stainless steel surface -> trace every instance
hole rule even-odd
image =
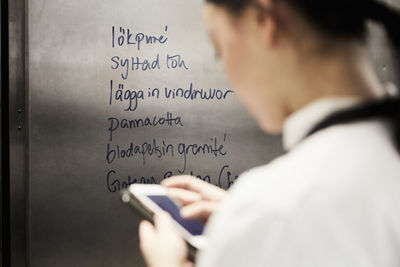
[[[192,81],[195,88],[211,88],[230,89],[229,85],[224,81],[221,70],[216,62],[202,23],[201,11],[202,1],[160,0],[135,1],[129,0],[114,1],[98,0],[75,1],[53,0],[36,0],[29,3],[29,21],[30,143],[31,241],[31,267],[58,266],[144,266],[138,248],[137,228],[139,220],[131,210],[122,204],[118,192],[113,192],[117,187],[114,178],[107,185],[107,173],[114,170],[121,183],[142,177],[159,182],[168,170],[176,174],[183,169],[184,161],[182,156],[177,153],[177,143],[213,143],[210,138],[217,138],[227,152],[227,156],[201,155],[187,157],[186,173],[192,172],[202,176],[211,175],[213,183],[217,184],[219,171],[223,173],[222,186],[227,187],[229,171],[231,180],[241,172],[253,166],[265,163],[281,152],[278,139],[264,135],[247,115],[244,109],[232,93],[227,101],[185,100],[180,99],[168,100],[164,97],[140,101],[136,111],[124,111],[128,104],[115,101],[109,106],[110,80],[117,89],[120,82],[128,89],[143,89],[147,95],[149,87],[159,87],[162,95],[165,88],[189,88]],[[106,160],[107,145],[126,147],[131,143],[153,142],[154,138],[162,147],[162,141],[175,145],[175,157],[166,156],[161,159],[148,155],[144,166],[141,157],[114,161],[109,165]],[[167,112],[182,117],[183,126],[164,126],[123,129],[114,132],[112,142],[109,142],[109,117],[134,119],[144,117],[165,116]],[[118,35],[120,26],[135,33],[142,32],[153,35],[165,35],[169,40],[163,45],[143,45],[139,51],[134,45],[112,48],[112,25]],[[115,71],[110,68],[115,65],[111,60],[112,56],[148,58],[154,60],[160,55],[160,68],[153,71],[131,71],[125,81],[121,76],[122,70]],[[166,54],[180,54],[189,69],[167,69]],[[224,132],[228,137],[224,143]]]
[[[11,28],[13,33],[10,41],[13,51],[11,111],[12,159],[13,266],[53,267],[76,266],[144,266],[138,247],[137,228],[139,220],[130,210],[122,204],[117,193],[112,193],[115,185],[107,184],[107,174],[113,169],[121,183],[129,179],[154,176],[158,183],[168,170],[176,174],[183,168],[183,158],[176,156],[159,158],[148,156],[144,166],[142,158],[116,160],[109,165],[106,160],[107,144],[126,146],[131,142],[140,144],[155,139],[169,143],[205,143],[216,137],[220,141],[227,132],[225,147],[228,156],[188,156],[186,171],[203,176],[210,175],[212,183],[219,184],[218,174],[223,171],[222,187],[228,187],[228,170],[231,178],[252,166],[266,163],[282,152],[278,138],[264,135],[249,116],[234,95],[226,101],[218,101],[150,99],[140,102],[136,111],[124,111],[126,104],[115,101],[109,106],[110,81],[124,84],[125,88],[143,89],[147,93],[147,87],[188,87],[191,81],[196,87],[229,89],[229,85],[224,81],[221,69],[212,57],[212,50],[202,25],[201,10],[202,1],[168,0],[168,6],[165,0],[122,0],[118,1],[96,0],[41,0],[29,1],[26,15],[24,0],[14,0]],[[159,70],[130,72],[127,80],[122,79],[120,71],[111,70],[113,56],[128,57],[154,58],[158,52],[162,58],[168,53],[182,55],[190,70],[179,69],[175,70],[163,68]],[[164,115],[167,111],[182,117],[183,127],[157,126],[130,130],[122,129],[114,132],[113,140],[109,142],[109,117],[134,119],[139,117]],[[112,25],[153,34],[163,33],[169,37],[166,45],[143,46],[139,52],[134,46],[111,48]],[[371,38],[372,54],[382,80],[389,81],[396,76],[384,41],[384,34],[378,33]],[[25,39],[28,29],[24,27],[23,19],[29,19],[29,42]],[[29,152],[29,168],[25,167],[25,152]],[[29,227],[29,248],[26,247],[27,232],[25,227]],[[25,70],[25,59],[29,64],[29,79]],[[25,143],[25,131],[29,131],[28,148]],[[27,202],[29,217],[25,214]],[[24,106],[28,98],[30,107]],[[30,177],[24,177],[27,170]]]
[[[387,38],[387,34],[382,25],[374,23],[369,23],[369,29],[371,34],[368,39],[369,49],[371,53],[371,57],[375,65],[375,68],[379,76],[380,80],[384,83],[392,83],[399,88],[400,84],[400,72],[399,63],[393,49],[391,49],[391,44]],[[381,1],[399,9],[400,9],[400,0],[385,0]]]
[[[25,11],[25,0],[9,1],[9,61],[10,67],[9,71],[10,91],[9,99],[10,137],[10,198],[11,250],[11,260],[12,266],[27,266],[27,203],[26,170],[25,166],[26,162],[26,129],[24,112],[18,112],[18,109],[25,110],[25,99],[27,90],[26,79],[26,67],[25,63],[26,57],[25,51],[26,37],[25,21],[26,16]]]
[[[1,209],[0,214],[0,227],[1,231],[0,238],[0,267],[3,267],[4,255],[4,250],[3,241],[4,243],[3,229],[4,225],[3,224],[4,213],[3,202],[3,193],[4,195],[3,188],[3,156],[2,158],[3,152],[3,139],[1,135],[0,142],[0,188],[1,192],[0,197],[0,205]],[[3,67],[4,59],[2,55],[3,47],[3,31],[0,35],[0,63],[1,61],[0,68],[0,78],[1,90],[4,91],[3,84]],[[0,29],[3,29],[3,3],[0,3]],[[0,132],[3,136],[3,123],[1,111],[0,112]],[[0,94],[0,110],[3,110],[2,103],[3,105],[2,98],[2,94]]]

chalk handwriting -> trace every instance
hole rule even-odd
[[[116,171],[114,170],[110,170],[107,174],[107,187],[110,192],[116,192],[127,189],[130,185],[138,183],[143,184],[156,184],[156,179],[152,176],[149,178],[142,177],[138,178],[134,178],[130,176],[129,175],[125,181],[121,181],[120,179],[116,178]]]
[[[221,142],[217,137],[210,138],[210,142],[198,144],[199,143],[179,143],[173,144],[155,139],[149,142],[141,142],[137,143],[131,142],[127,145],[121,146],[123,145],[107,143],[106,160],[108,164],[112,164],[115,160],[130,159],[141,159],[142,165],[146,165],[146,160],[150,157],[158,158],[161,159],[167,157],[181,157],[182,167],[177,169],[179,173],[183,173],[186,171],[187,161],[187,156],[212,155],[210,156],[218,157],[225,156],[227,153],[224,146],[228,134],[225,133]]]
[[[226,188],[230,188],[238,178],[238,175],[232,175],[231,171],[229,169],[229,165],[224,165],[221,169],[219,173],[218,179],[218,183],[217,185],[222,188],[226,185]]]
[[[165,98],[170,99],[174,99],[179,98],[193,100],[199,99],[206,100],[223,100],[227,99],[228,95],[234,93],[232,90],[225,90],[215,89],[209,88],[208,90],[202,88],[198,89],[194,89],[193,83],[190,83],[189,88],[183,89],[185,88],[180,88],[170,89],[166,87],[165,88],[164,92],[165,94]]]
[[[161,60],[160,54],[156,54],[151,58],[145,58],[137,56],[127,57],[123,57],[116,55],[112,56],[110,60],[111,62],[111,69],[117,71],[125,81],[128,77],[130,72],[142,72],[158,70],[163,69],[178,69],[189,70],[187,64],[181,55],[177,54],[173,55],[167,54],[164,62],[164,55]]]
[[[145,98],[153,98],[158,99],[162,97],[169,100],[177,99],[190,100],[200,100],[209,101],[216,100],[223,101],[227,99],[230,95],[234,93],[232,90],[224,90],[212,88],[207,89],[199,88],[195,88],[191,81],[187,88],[169,88],[165,87],[160,93],[160,88],[148,88],[147,91],[142,89],[130,89],[121,82],[116,87],[113,80],[110,81],[109,105],[113,105],[114,102],[125,104],[124,111],[130,111],[128,112],[136,111],[140,102],[145,100]]]
[[[143,46],[158,45],[163,45],[168,41],[168,37],[164,36],[168,30],[168,26],[165,26],[163,30],[163,34],[158,34],[156,35],[140,32],[135,33],[132,28],[124,27],[120,27],[112,26],[111,31],[111,42],[112,48],[126,46],[133,46],[139,51]]]
[[[169,127],[184,127],[182,117],[164,109],[162,114],[132,117],[119,114],[115,116],[110,115],[106,118],[108,139],[105,156],[108,169],[106,175],[106,186],[108,191],[113,193],[128,188],[129,185],[137,183],[146,184],[154,184],[173,175],[187,174],[222,188],[230,188],[238,178],[238,175],[234,174],[228,164],[217,165],[214,174],[199,173],[189,170],[189,161],[206,156],[214,158],[225,158],[228,154],[226,148],[227,134],[210,138],[209,141],[201,142],[176,141],[169,143],[161,137],[150,137],[146,140],[136,139],[127,140],[123,142],[113,140],[121,131],[132,131],[132,136],[136,137],[134,131],[140,128]],[[144,73],[149,73],[156,75],[162,72],[185,72],[190,71],[191,63],[178,51],[167,51],[169,38],[169,31],[168,26],[162,26],[154,32],[145,31],[132,27],[113,25],[111,29],[111,42],[112,54],[107,58],[109,70],[119,77],[120,81],[110,80],[108,105],[116,105],[126,112],[138,112],[138,110],[147,99],[160,100],[160,104],[164,105],[166,100],[179,103],[186,101],[226,101],[235,91],[225,89],[197,87],[193,82],[187,81],[172,87],[167,84],[162,84],[141,88],[133,88],[125,82],[129,79],[135,78]],[[145,176],[121,175],[116,167],[120,161],[136,161],[143,166],[148,165],[150,160],[162,160],[175,158],[176,166],[167,165],[168,170],[157,174],[146,174]],[[131,54],[125,55],[128,47]]]
[[[181,55],[171,55],[167,54],[167,61],[166,59],[167,64],[167,68],[170,69],[183,68],[187,70],[189,69],[186,65],[185,61],[183,60]]]
[[[178,126],[183,127],[182,120],[180,116],[174,116],[171,112],[166,112],[166,115],[147,117],[131,119],[124,118],[108,117],[109,126],[108,130],[109,132],[109,141],[111,142],[113,138],[113,133],[121,129],[133,129],[146,127],[167,126]]]
[[[120,178],[116,170],[112,169],[107,172],[106,178],[106,182],[108,191],[112,193],[117,192],[121,190],[127,189],[130,185],[135,184],[157,184],[157,181],[160,181],[164,179],[167,179],[175,175],[180,174],[173,171],[169,170],[160,175],[150,175],[147,177],[134,177],[130,175]],[[217,177],[213,177],[212,175],[208,174],[204,174],[202,175],[196,174],[192,171],[188,172],[188,174],[208,183],[212,183],[213,179],[218,181],[215,185],[221,188],[229,189],[235,182],[238,178],[238,175],[235,175],[230,172],[230,165],[224,165],[216,172],[218,173]]]
[[[111,69],[115,70],[122,69],[121,77],[125,80],[128,78],[129,71],[146,71],[151,70],[160,69],[160,56],[161,55],[157,54],[154,59],[141,59],[140,57],[122,58],[118,57],[120,56],[114,56],[111,58],[112,66],[111,64]]]
[[[139,100],[144,100],[144,94],[143,90],[134,90],[126,89],[123,83],[119,83],[118,85],[118,89],[115,90],[113,80],[111,80],[110,83],[110,94],[109,105],[112,105],[113,101],[123,102],[127,102],[128,106],[123,110],[126,111],[134,111],[137,109]]]

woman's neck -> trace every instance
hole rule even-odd
[[[295,112],[310,103],[322,98],[331,97],[343,97],[356,98],[361,100],[382,97],[385,91],[379,81],[368,56],[365,48],[358,44],[351,43],[328,52],[325,52],[323,56],[317,55],[299,61],[298,70],[298,74],[292,74],[292,78],[293,86],[289,88],[297,88],[287,94],[288,99],[286,109],[287,116]]]

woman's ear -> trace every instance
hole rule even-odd
[[[260,23],[261,31],[263,35],[263,39],[264,43],[270,47],[272,47],[276,45],[278,40],[278,30],[276,21],[275,17],[267,15]]]
[[[259,26],[261,31],[263,41],[266,45],[271,46],[275,46],[278,40],[277,10],[276,9],[277,7],[274,0],[256,0],[260,8]]]

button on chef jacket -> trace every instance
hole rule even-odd
[[[390,126],[382,120],[369,120],[331,126],[307,137],[308,132],[317,124],[332,113],[358,105],[356,100],[348,98],[329,98],[316,101],[290,116],[285,122],[283,134],[284,146],[289,152],[267,165],[255,168],[244,173],[232,188],[228,197],[216,213],[210,218],[206,231],[209,241],[207,248],[198,255],[196,267],[245,267],[249,266],[282,267],[331,267],[389,267],[400,266],[400,158],[393,142]]]

